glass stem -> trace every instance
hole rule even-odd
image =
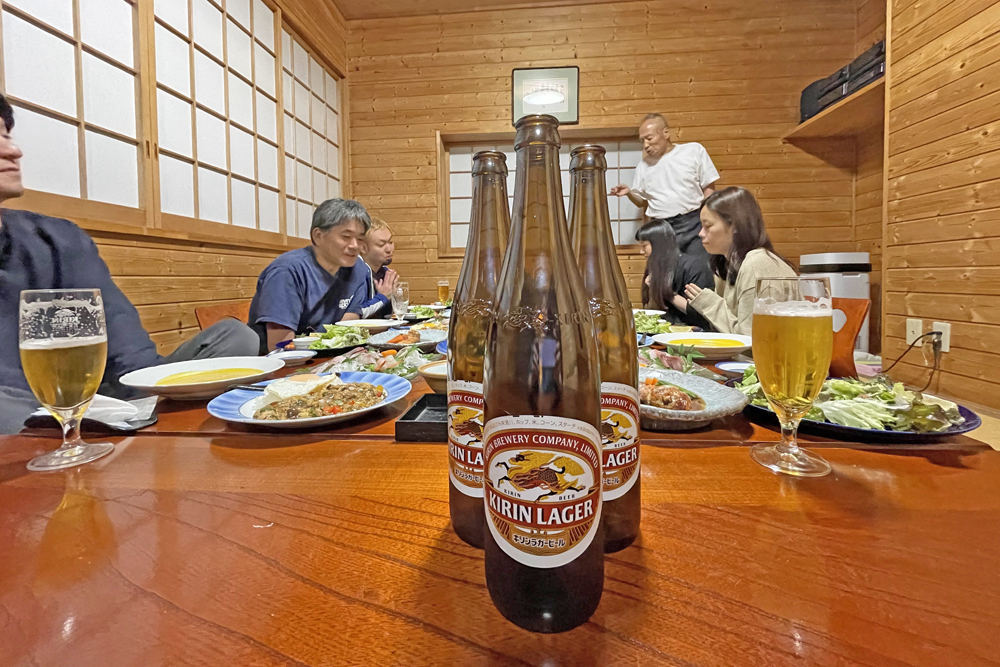
[[[799,456],[800,450],[797,444],[797,430],[800,419],[794,419],[787,422],[781,422],[781,441],[776,445],[776,449],[784,461],[793,461]]]
[[[63,429],[64,441],[60,449],[65,450],[77,447],[83,444],[80,432],[81,426],[81,418],[76,416],[71,416],[61,420]]]

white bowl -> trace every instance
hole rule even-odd
[[[305,363],[317,355],[316,351],[302,349],[304,350],[296,350],[284,351],[271,354],[270,357],[279,359],[285,362],[285,366],[297,366]]]
[[[738,413],[746,407],[748,399],[741,391],[695,375],[672,370],[661,370],[642,368],[640,372],[640,385],[648,377],[653,377],[697,394],[706,402],[706,409],[695,411],[670,410],[640,403],[641,426],[647,430],[668,431],[679,431],[696,429],[709,424],[713,420]]]
[[[274,357],[226,357],[224,358],[195,360],[150,367],[130,372],[120,378],[121,383],[148,393],[181,400],[195,400],[215,397],[230,387],[237,384],[248,384],[261,380],[285,366],[285,361]],[[157,381],[180,372],[226,369],[228,368],[253,368],[256,372],[246,376],[216,381],[175,385],[157,385]]]
[[[649,309],[633,309],[633,314],[643,313],[647,315],[657,316],[664,315],[666,311],[661,310]]]
[[[308,349],[309,345],[321,339],[317,336],[304,336],[302,337],[294,338],[292,342],[293,342],[297,350],[303,350]]]
[[[358,327],[367,329],[371,333],[378,333],[389,329],[400,324],[399,320],[377,319],[356,319],[352,320],[343,320],[336,323],[337,325]]]
[[[433,391],[439,394],[447,394],[447,375],[448,371],[447,360],[439,360],[441,361],[432,362],[419,367],[418,372],[422,376]]]
[[[693,345],[694,349],[703,355],[706,360],[723,360],[730,359],[752,348],[751,337],[735,334],[692,332],[685,333],[658,334],[653,337],[654,342],[677,347],[681,345],[673,341],[680,341],[693,339],[712,340],[724,339],[738,341],[742,345],[727,347],[715,347],[699,345]]]

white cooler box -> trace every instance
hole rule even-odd
[[[872,269],[868,252],[852,252],[850,253],[825,253],[804,255],[800,256],[800,276],[825,277],[830,279],[832,297],[849,298],[870,299],[870,279],[869,275]],[[855,343],[855,349],[869,352],[869,342],[870,314],[865,320]]]

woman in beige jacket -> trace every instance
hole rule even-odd
[[[704,290],[694,284],[685,287],[686,306],[694,309],[708,320],[718,332],[751,335],[756,283],[759,278],[795,277],[796,273],[774,250],[766,230],[760,208],[752,194],[742,187],[729,187],[712,194],[705,200],[700,215],[703,229],[700,233],[705,249],[712,255],[711,263],[715,278],[715,291]]]

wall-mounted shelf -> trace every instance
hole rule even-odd
[[[812,141],[817,139],[851,137],[857,136],[869,130],[883,129],[884,120],[885,78],[883,77],[833,105],[825,109],[815,116],[797,126],[783,137],[784,141],[795,144],[802,140]]]

